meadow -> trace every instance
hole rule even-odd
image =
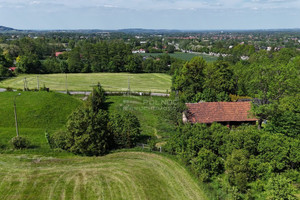
[[[99,82],[100,82],[103,87],[106,91],[128,91],[128,85],[131,91],[142,92],[152,92],[165,93],[170,90],[171,84],[171,76],[166,74],[154,73],[139,74],[121,73],[78,73],[76,74],[46,74],[42,75],[32,74],[20,75],[16,77],[5,80],[0,83],[0,88],[6,88],[8,87],[16,89],[24,89],[24,79],[26,78],[28,88],[31,89],[37,88],[39,82],[39,87],[45,86],[51,90],[62,91],[70,90],[68,91],[91,91],[94,86]]]
[[[79,106],[83,103],[80,99],[84,96],[78,95],[77,98],[67,95],[54,92],[21,92],[20,97],[18,92],[5,92],[0,94],[0,152],[8,152],[11,148],[10,141],[16,134],[13,103],[16,96],[16,107],[17,111],[19,132],[21,136],[29,138],[34,148],[25,150],[27,153],[34,154],[52,155],[56,153],[51,151],[45,137],[45,132],[52,133],[60,129],[64,129],[69,115]],[[134,113],[139,119],[141,126],[141,134],[142,134],[140,142],[146,143],[149,137],[155,137],[160,141],[164,141],[176,131],[173,122],[166,117],[168,110],[166,110],[166,103],[169,104],[173,102],[166,97],[136,96],[107,96],[107,104],[110,112],[118,112],[124,110]],[[19,153],[18,151],[14,151],[15,153]]]
[[[142,151],[138,148],[134,151],[115,152],[102,157],[89,157],[79,156],[57,149],[50,149],[45,136],[46,131],[52,133],[58,129],[63,128],[70,113],[82,104],[81,100],[72,96],[53,92],[22,92],[19,97],[17,92],[5,92],[0,94],[0,199],[89,199],[147,199],[151,200],[164,199],[207,199],[203,189],[185,167],[167,156]],[[164,117],[151,109],[155,105],[158,109],[166,98],[160,97],[143,97],[109,96],[107,102],[111,111],[117,111],[125,108],[132,109],[141,121],[143,134],[154,135],[156,129],[157,134],[165,135],[171,130],[169,121],[163,121]],[[14,150],[10,143],[11,138],[16,135],[14,123],[13,101],[16,96],[16,101],[20,134],[30,140],[32,147],[25,150]],[[146,106],[150,109],[141,109]]]
[[[186,169],[176,162],[166,157],[150,153],[136,152],[120,152],[101,157],[83,157],[61,158],[45,157],[22,155],[11,155],[3,154],[0,158],[0,198],[3,199],[82,199],[129,199],[127,200],[142,199],[156,200],[161,199],[184,199],[188,200],[203,199],[207,198],[197,183],[191,176]]]
[[[14,99],[16,96],[16,107],[18,119],[19,135],[28,138],[32,144],[32,148],[24,151],[28,153],[40,153],[53,154],[48,145],[45,136],[45,132],[52,133],[57,130],[63,128],[67,121],[68,117],[73,111],[75,109],[83,103],[77,99],[68,95],[50,92],[20,92],[20,97],[18,92],[2,92],[0,95],[0,152],[6,152],[11,151],[11,146],[10,141],[16,134],[14,111]],[[22,153],[22,151],[12,151],[15,153]]]
[[[117,112],[123,110],[129,111],[136,115],[140,121],[141,127],[141,134],[144,136],[153,136],[158,139],[163,140],[169,137],[176,131],[173,123],[167,116],[167,104],[171,104],[174,102],[167,97],[136,96],[129,96],[123,95],[125,96],[108,96],[107,102],[109,105],[109,110],[112,112]]]
[[[184,61],[189,61],[193,58],[197,56],[199,56],[203,57],[206,61],[207,62],[213,62],[217,60],[219,58],[217,57],[204,54],[192,53],[174,52],[176,53],[171,54],[167,54],[170,55],[172,57],[179,59],[186,60]],[[146,56],[150,56],[157,57],[163,55],[163,53],[144,53],[140,55]]]

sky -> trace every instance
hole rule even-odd
[[[99,29],[112,30],[128,28],[163,29],[194,30],[242,30],[257,29],[300,28],[300,0],[195,0],[0,0],[0,25],[20,29],[50,30],[55,29]]]

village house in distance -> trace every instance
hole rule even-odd
[[[209,125],[213,123],[213,122],[217,122],[227,126],[227,127],[238,126],[242,124],[248,124],[255,125],[257,120],[257,119],[252,116],[250,112],[251,106],[251,102],[210,102],[190,103],[186,103],[187,109],[183,114],[183,122],[185,123],[189,122],[193,124],[196,123],[204,123]]]

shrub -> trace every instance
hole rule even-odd
[[[66,142],[67,136],[67,132],[62,130],[60,130],[56,132],[51,136],[47,137],[47,135],[46,135],[48,143],[50,146],[50,147],[55,149],[56,148],[66,149]]]
[[[115,148],[130,148],[135,146],[137,140],[140,135],[140,123],[138,119],[135,115],[127,111],[120,114],[119,113],[115,113],[110,116],[110,121],[108,124],[110,130],[113,134],[113,136],[114,144]]]
[[[150,148],[150,150],[154,151],[157,150],[156,143],[157,143],[157,139],[155,137],[151,137],[153,138],[149,139],[147,143],[149,144]]]
[[[14,90],[10,87],[8,87],[7,86],[6,91],[12,91]]]
[[[51,90],[45,86],[45,83],[42,88],[41,86],[39,90],[41,91],[45,91],[49,92]]]
[[[30,147],[30,141],[27,139],[23,137],[17,136],[11,139],[13,140],[11,141],[14,148],[17,149],[25,149]]]
[[[247,184],[249,180],[250,172],[249,166],[248,151],[247,151],[243,149],[238,149],[240,150],[234,150],[231,155],[228,156],[225,163],[225,168],[229,179],[229,183],[233,186],[237,187],[239,191],[244,192],[245,192],[247,188]]]
[[[97,156],[106,154],[111,146],[112,139],[110,133],[107,128],[108,121],[109,121],[107,112],[100,109],[97,114],[91,108],[87,108],[83,107],[75,111],[69,118],[67,125],[67,131],[66,144],[65,149],[76,154],[81,154],[89,156]],[[58,134],[58,136],[64,136]]]
[[[284,199],[295,200],[298,198],[294,195],[295,191],[295,190],[290,179],[288,179],[281,175],[277,175],[272,178],[270,178],[267,185],[266,186],[266,191],[267,199],[270,200],[279,200]]]
[[[209,181],[211,180],[213,176],[220,174],[223,172],[224,164],[222,160],[215,154],[212,151],[205,148],[202,148],[198,153],[197,157],[193,158],[191,161],[191,165],[192,169],[197,176],[199,176],[200,180],[205,181]]]

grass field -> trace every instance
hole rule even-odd
[[[22,155],[11,155],[3,154],[0,158],[0,199],[59,199],[107,199],[111,200],[126,199],[130,200],[139,199],[168,200],[166,199],[179,200],[200,200],[206,198],[198,184],[196,182],[182,166],[168,158],[154,154],[139,152],[122,152],[112,154],[102,157],[86,158],[88,157],[77,157],[61,159],[57,158]]]
[[[207,199],[202,189],[184,167],[171,159],[161,155],[143,152],[124,152],[114,153],[101,157],[82,157],[60,150],[50,149],[45,136],[45,130],[51,133],[64,126],[70,113],[81,104],[80,100],[68,95],[51,92],[22,92],[16,99],[20,135],[30,139],[32,147],[25,150],[13,150],[9,141],[16,135],[14,124],[13,100],[18,92],[5,92],[0,94],[0,199],[88,199],[130,199],[164,199]],[[170,122],[166,120],[159,110],[153,111],[151,107],[160,107],[165,98],[159,97],[136,97],[110,96],[107,101],[110,105],[109,109],[117,111],[126,108],[131,109],[141,121],[143,134],[154,135],[167,135],[172,130]]]
[[[45,138],[45,131],[52,133],[59,129],[64,128],[68,117],[72,112],[76,108],[81,104],[81,101],[71,96],[63,94],[51,92],[21,92],[21,95],[16,97],[19,131],[20,135],[29,138],[34,148],[25,151],[28,153],[43,154],[52,155],[53,153],[49,147]],[[142,134],[141,141],[145,143],[149,136],[154,136],[160,141],[164,141],[176,131],[174,124],[166,117],[165,102],[169,103],[169,98],[165,97],[137,96],[108,96],[107,102],[110,112],[116,112],[126,110],[133,112],[137,116],[140,121]],[[11,149],[10,140],[16,135],[13,105],[14,97],[19,93],[15,92],[5,92],[0,94],[0,152],[6,152]]]
[[[90,91],[99,81],[106,91],[128,91],[128,85],[130,84],[131,91],[155,92],[166,93],[167,90],[170,91],[171,83],[171,76],[164,74],[154,73],[140,74],[118,73],[80,73],[76,74],[67,74],[67,79],[65,74],[58,74],[36,75],[35,74],[29,75],[23,75],[0,82],[0,87],[5,88],[9,87],[17,89],[17,88],[24,89],[24,77],[27,81],[28,88],[31,89],[37,88],[38,79],[40,87],[44,85],[52,90],[65,91],[67,87],[67,89],[71,91]]]
[[[159,139],[163,139],[172,135],[176,130],[174,125],[166,116],[168,112],[165,105],[173,102],[169,98],[165,97],[138,96],[109,96],[107,101],[110,106],[109,109],[111,111],[115,111],[126,110],[130,111],[136,115],[140,121],[141,125],[142,134],[146,136],[155,136]]]
[[[34,128],[55,129],[60,128],[66,123],[68,115],[70,115],[73,110],[81,104],[79,100],[73,97],[66,95],[58,93],[50,92],[20,92],[21,96],[18,96],[18,92],[4,92],[0,94],[0,127],[15,127],[14,113],[14,109],[13,105],[14,101],[14,97],[17,96],[16,101],[16,105],[18,116],[18,120],[20,128]]]
[[[190,61],[193,57],[200,56],[204,58],[207,62],[213,62],[217,60],[218,58],[218,57],[202,54],[190,53],[176,52],[172,54],[168,54],[172,57],[180,59],[187,61]],[[163,55],[163,53],[145,53],[140,55],[146,56],[150,56],[157,57]]]
[[[26,150],[27,153],[47,153],[52,154],[45,138],[45,131],[51,133],[63,127],[67,121],[68,116],[72,113],[74,109],[81,105],[81,102],[77,99],[68,95],[50,92],[51,93],[43,92],[21,92],[21,95],[16,98],[16,105],[18,117],[18,124],[20,136],[28,138],[34,148]],[[11,148],[10,141],[16,134],[13,103],[14,97],[19,93],[15,92],[4,92],[0,94],[0,148],[1,152],[10,151]],[[17,151],[14,153],[23,153]]]

